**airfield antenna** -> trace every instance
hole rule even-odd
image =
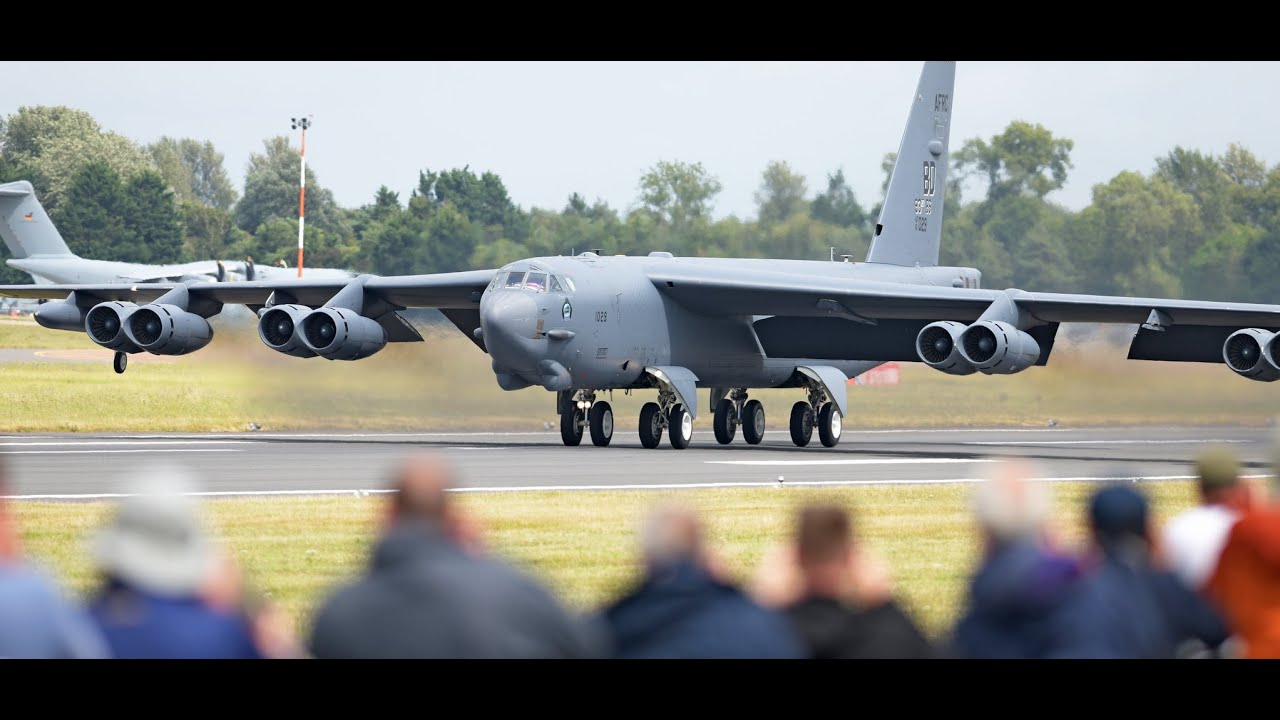
[[[311,116],[300,118],[291,118],[291,129],[302,129],[300,154],[301,160],[300,183],[299,216],[298,250],[297,271],[300,279],[303,272],[305,208],[305,138],[306,130],[311,126]]]

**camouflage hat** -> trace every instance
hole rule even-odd
[[[1214,447],[1203,451],[1196,459],[1196,471],[1200,487],[1204,491],[1218,490],[1233,487],[1239,483],[1240,467],[1238,457],[1234,451],[1225,447]]]

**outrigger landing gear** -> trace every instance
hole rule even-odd
[[[576,446],[581,443],[584,427],[589,428],[589,433],[593,444],[600,447],[607,446],[611,440],[614,426],[612,409],[607,401],[596,401],[596,394],[594,390],[562,391],[560,400],[561,430],[562,441],[567,446]]]
[[[807,401],[797,402],[792,409],[790,421],[790,432],[794,444],[802,448],[810,442],[815,425],[818,430],[821,443],[826,447],[833,447],[838,444],[842,429],[842,416],[838,408],[821,385],[808,379],[804,385],[807,395]]]
[[[641,409],[639,421],[639,434],[642,445],[646,448],[656,448],[660,443],[663,432],[668,431],[670,444],[677,449],[686,449],[691,441],[692,431],[692,418],[690,414],[678,400],[674,392],[667,388],[660,388],[657,402],[646,403]]]
[[[114,371],[118,374],[122,374],[127,370],[128,357],[126,353],[117,350],[114,355],[113,366]]]
[[[743,435],[748,444],[758,444],[763,438],[765,420],[763,406],[758,400],[748,400],[747,389],[738,388],[731,391],[717,403],[713,402],[714,409],[713,428],[717,441],[722,444],[731,444],[739,426],[743,428]]]

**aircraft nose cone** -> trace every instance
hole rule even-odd
[[[535,373],[545,342],[535,337],[536,326],[539,313],[537,303],[529,295],[516,291],[500,291],[481,307],[481,324],[486,348],[497,363],[517,373]]]

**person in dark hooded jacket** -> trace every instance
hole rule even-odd
[[[1116,485],[1097,491],[1089,504],[1089,522],[1095,548],[1095,562],[1072,600],[1064,621],[1063,634],[1069,641],[1054,654],[1058,657],[1100,659],[1168,659],[1216,650],[1231,634],[1223,618],[1207,601],[1189,587],[1173,572],[1157,566],[1153,560],[1147,501],[1141,493],[1127,485]]]
[[[735,586],[720,579],[703,551],[701,523],[690,510],[668,505],[652,513],[643,532],[643,549],[646,572],[638,587],[605,609],[601,616],[611,635],[616,658],[716,659],[737,658],[774,659],[804,657],[803,647],[784,616],[761,607]]]
[[[1033,659],[1051,657],[1066,644],[1062,618],[1080,574],[1076,561],[1050,549],[1046,542],[1046,522],[1053,502],[1047,484],[1030,482],[1027,466],[1010,461],[1002,465],[996,477],[977,486],[975,496],[975,512],[984,540],[984,556],[969,585],[966,610],[953,629],[952,654],[965,658]]]

